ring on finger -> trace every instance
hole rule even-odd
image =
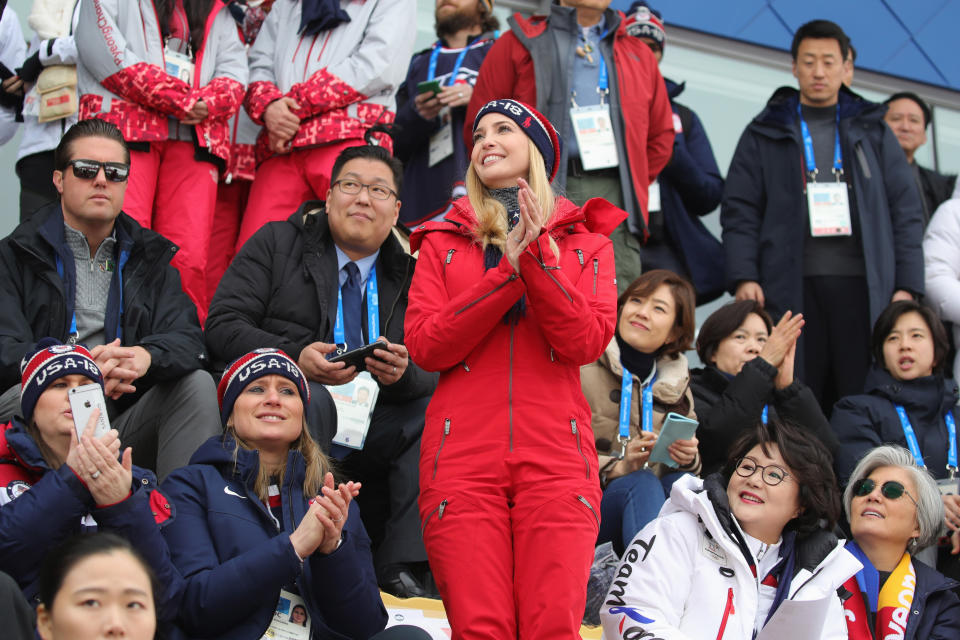
[[[393,368],[393,372],[394,376],[396,374],[398,370],[397,366],[394,366]]]
[[[101,475],[101,471],[99,470],[95,470],[91,475],[91,479],[95,480]]]

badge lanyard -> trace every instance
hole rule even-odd
[[[379,320],[379,304],[375,264],[368,275],[366,290],[367,298],[368,338],[371,333],[378,334],[380,325]],[[347,351],[349,347],[356,349],[363,345],[346,345],[345,333],[343,323],[342,287],[338,287],[337,314],[334,329],[334,342],[338,347],[338,355]],[[339,345],[343,345],[342,350]]]
[[[630,424],[632,405],[633,383],[633,374],[623,367],[620,403],[618,441],[622,446],[621,459],[625,453],[626,445],[630,438]],[[654,365],[654,371],[649,383],[642,388],[641,405],[641,431],[652,432],[653,412],[653,401],[652,388],[657,378],[657,373]]]
[[[437,62],[442,45],[439,40],[434,46],[429,62],[427,81],[431,81],[435,79]],[[457,75],[470,45],[466,45],[461,51],[456,60],[454,67],[446,84],[448,86],[453,86]]]
[[[117,326],[117,333],[116,337],[122,340],[123,328],[122,320],[123,316],[123,289],[122,272],[130,254],[126,251],[122,251],[116,268],[116,273],[119,287],[119,307],[120,311]],[[74,301],[74,308],[71,319],[68,342],[75,345],[79,335]],[[64,267],[61,259],[59,255],[56,256],[56,267],[61,281],[64,281]]]
[[[800,104],[798,103],[798,113],[803,141],[804,153],[808,173],[814,180],[818,172],[814,153],[812,137],[810,133],[807,125],[803,118]],[[833,171],[839,183],[843,172],[842,165],[842,152],[840,143],[839,128],[839,109],[837,109],[837,123],[835,133],[835,143]]]
[[[763,408],[761,416],[761,420],[763,425],[767,425],[768,424],[768,420],[769,406],[765,404]]]
[[[915,432],[903,406],[899,405],[894,405],[900,420],[909,449],[919,467],[926,467]],[[953,478],[956,474],[958,466],[956,431],[956,426],[952,411],[947,411],[944,418],[948,430],[949,442],[947,468]]]
[[[600,96],[600,105],[604,105],[606,96],[609,92],[609,80],[608,71],[603,54],[600,48],[600,44],[604,38],[609,34],[609,29],[600,36],[598,41],[597,50],[599,57],[599,70],[597,91]],[[574,108],[578,107],[575,99],[576,95],[575,91],[571,91],[571,103]]]

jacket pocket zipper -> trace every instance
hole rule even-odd
[[[456,249],[449,249],[446,256],[444,263],[444,274],[446,270],[446,266],[450,264],[452,260],[453,256],[456,251]]]
[[[598,258],[593,258],[593,295],[596,296],[597,294],[598,272]]]
[[[583,251],[580,249],[575,249],[575,253],[577,254],[579,264],[582,268],[584,266],[584,262]]]
[[[458,315],[496,292],[500,289],[518,278],[518,275],[515,273],[510,275],[508,279],[498,285],[489,291],[480,296],[455,312],[454,315]]]
[[[430,512],[424,522],[421,529],[421,538],[423,537],[426,528],[433,515],[436,513],[438,521],[442,519],[445,509],[448,503],[448,499],[443,499],[440,503],[437,508]]]
[[[733,602],[733,590],[731,586],[728,591],[726,604],[716,640],[722,640],[729,617],[735,613]]]
[[[570,421],[572,432],[576,439],[577,450],[585,465],[585,473],[587,480],[590,477],[589,464],[587,459],[582,450],[580,436],[575,419],[571,419]]]
[[[597,523],[598,527],[600,526],[600,520],[598,515],[594,508],[590,503],[585,497],[581,495],[577,495],[577,499],[589,509],[593,515]]]
[[[444,428],[443,433],[439,447],[435,457],[432,479],[435,479],[437,474],[439,458],[446,439],[450,432],[450,419],[446,418],[444,421]]]

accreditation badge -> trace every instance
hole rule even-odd
[[[848,187],[844,181],[819,183],[813,182],[807,183],[807,194],[808,210],[811,233],[813,237],[851,236],[852,232],[852,227],[848,195]]]
[[[619,163],[616,143],[608,104],[599,104],[582,107],[571,107],[570,113],[583,167],[587,171],[616,167]]]
[[[165,47],[164,50],[165,70],[167,74],[178,78],[189,85],[193,85],[194,67],[194,63],[190,57],[186,55],[169,48]]]
[[[958,480],[956,477],[950,478],[938,480],[937,484],[940,491],[941,495],[960,495],[960,490],[958,490]]]
[[[661,197],[659,181],[657,180],[648,186],[648,212],[654,212],[661,211],[662,206],[661,203]]]
[[[442,124],[439,130],[435,132],[430,136],[429,143],[429,157],[428,161],[429,167],[433,167],[440,162],[453,155],[454,151],[453,138],[453,125],[449,108],[446,108],[441,111],[440,116]]]
[[[338,430],[332,442],[356,450],[362,450],[370,425],[371,418],[379,392],[379,387],[376,381],[369,372],[365,371],[357,375],[354,380],[343,385],[327,387],[334,401],[337,410]]]
[[[304,599],[299,595],[286,590],[282,589],[270,626],[262,636],[260,640],[309,640],[311,636],[311,623]]]

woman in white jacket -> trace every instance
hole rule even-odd
[[[939,206],[927,227],[923,241],[923,250],[925,266],[925,282],[927,299],[934,307],[943,321],[953,323],[954,344],[960,344],[960,179],[951,198]],[[953,363],[954,379],[960,379],[960,354]]]
[[[652,637],[668,640],[750,640],[770,619],[784,600],[829,600],[823,628],[804,630],[809,638],[847,638],[844,616],[836,590],[862,566],[830,531],[839,515],[839,496],[828,451],[802,428],[771,419],[768,425],[759,424],[735,443],[725,469],[702,480],[687,475],[676,482],[660,516],[640,531],[628,548],[600,613],[606,640]]]

